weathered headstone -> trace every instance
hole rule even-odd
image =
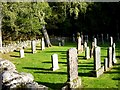
[[[107,54],[109,55],[107,55],[108,61],[108,67],[111,68],[112,66],[112,47],[109,47],[108,50]]]
[[[94,71],[93,71],[95,76],[98,77],[103,74],[104,70],[104,66],[101,66],[101,52],[100,47],[95,47],[94,52]]]
[[[31,41],[31,45],[32,53],[36,53],[36,43],[33,39],[33,41]]]
[[[113,44],[113,37],[110,37],[110,46],[114,45]]]
[[[104,61],[104,71],[108,71],[108,58],[105,58]]]
[[[85,58],[87,59],[91,58],[90,57],[89,47],[86,47],[85,50]]]
[[[54,71],[58,69],[59,69],[58,60],[58,55],[57,54],[53,54],[51,57],[52,61],[52,70]]]
[[[41,43],[41,50],[44,50],[45,49],[45,45],[44,38],[42,36]]]
[[[112,56],[113,64],[117,63],[116,55],[115,48],[115,43],[113,43],[112,50]]]
[[[74,90],[82,88],[81,87],[81,80],[78,76],[78,62],[77,53],[77,49],[75,48],[70,48],[67,52],[67,75],[68,79],[66,85],[67,83],[67,90],[69,90],[74,89]],[[66,90],[64,87],[62,90]]]
[[[24,49],[20,49],[20,58],[24,58]]]

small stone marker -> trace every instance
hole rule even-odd
[[[110,37],[110,46],[114,45],[113,44],[113,37]]]
[[[85,58],[87,59],[91,58],[90,57],[89,47],[86,47],[85,50]]]
[[[45,49],[45,45],[44,38],[42,36],[41,43],[41,50],[44,50]]]
[[[108,50],[108,56],[107,54],[108,58],[108,67],[111,68],[112,66],[112,47],[109,47]]]
[[[51,56],[52,60],[52,70],[55,71],[55,70],[59,69],[58,60],[58,55],[56,54],[54,54]]]
[[[65,44],[65,40],[62,40],[61,43],[62,46],[66,45]]]
[[[36,43],[33,39],[33,41],[31,41],[31,45],[32,53],[36,53]]]
[[[95,76],[98,77],[103,74],[104,70],[104,65],[102,68],[101,65],[101,52],[100,47],[95,47],[94,52],[94,71],[93,71]]]
[[[79,79],[78,74],[78,63],[77,50],[76,48],[70,48],[67,52],[67,75],[68,79],[66,85],[67,83],[67,86],[62,88],[62,90],[69,90],[74,89],[74,90],[82,88],[81,87],[81,79]]]
[[[108,58],[105,58],[104,61],[104,71],[108,71]]]
[[[20,49],[20,58],[23,58],[24,56],[24,49]]]
[[[113,65],[116,63],[117,63],[116,55],[115,48],[115,43],[113,43],[112,51],[112,55]]]

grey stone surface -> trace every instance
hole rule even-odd
[[[87,42],[84,42],[84,48],[88,47],[87,46]]]
[[[31,45],[32,53],[36,53],[36,43],[34,39],[32,42],[31,40]]]
[[[41,43],[41,50],[44,50],[45,48],[45,42],[43,37],[42,36]]]
[[[112,50],[112,56],[113,64],[116,64],[117,62],[115,49],[115,43],[113,43]]]
[[[104,61],[104,71],[108,71],[108,58],[105,58]]]
[[[92,42],[91,47],[90,54],[90,58],[93,57],[94,50],[95,46],[94,42]]]
[[[78,51],[82,50],[81,49],[81,37],[78,37],[77,48]]]
[[[94,47],[97,47],[97,40],[98,39],[94,38]]]
[[[97,69],[101,68],[101,52],[100,47],[95,47],[94,52],[94,70],[99,70]]]
[[[49,89],[47,87],[43,85],[39,85],[38,83],[34,81],[34,78],[32,74],[23,72],[21,73],[20,74],[17,70],[16,72],[16,68],[15,65],[8,60],[0,59],[0,88],[3,90],[9,90],[13,89],[17,90],[15,89],[20,90],[18,89],[23,90],[21,89],[37,90],[39,89],[42,90],[40,89],[45,90]]]
[[[107,53],[108,63],[108,67],[111,68],[112,66],[112,47],[109,47]]]
[[[20,58],[24,58],[25,57],[24,54],[24,49],[20,49]]]
[[[81,80],[78,76],[78,62],[77,53],[77,49],[75,48],[70,48],[67,52],[67,68],[68,78],[67,82],[68,88],[74,88],[74,89],[82,87],[81,86]]]
[[[110,46],[114,45],[113,44],[113,37],[110,37]]]
[[[89,47],[86,47],[85,50],[85,58],[88,59],[90,58],[90,52]]]
[[[52,70],[54,71],[58,69],[59,69],[58,60],[58,54],[54,54],[51,56],[52,62]]]

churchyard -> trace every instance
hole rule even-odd
[[[119,47],[120,49],[120,44],[119,42],[115,42],[116,48],[115,46],[116,57],[117,63],[113,61],[109,61],[112,59],[106,60],[104,59],[107,58],[111,58],[113,57],[108,50],[109,46],[110,46],[110,42],[104,42],[104,44],[102,44],[98,42],[94,39],[94,43],[98,43],[96,44],[100,47],[98,48],[94,45],[95,46],[93,51],[94,53],[92,57],[91,55],[85,56],[88,52],[90,55],[91,49],[91,42],[88,42],[86,46],[85,44],[86,49],[83,50],[81,49],[77,52],[76,51],[78,48],[77,42],[65,42],[64,45],[63,45],[59,43],[56,45],[51,46],[53,47],[46,48],[39,43],[36,44],[36,49],[35,51],[29,47],[24,49],[24,55],[21,59],[20,56],[20,51],[18,50],[13,51],[15,52],[11,52],[4,54],[0,53],[2,59],[3,58],[9,60],[15,65],[18,71],[19,72],[23,72],[30,73],[34,76],[34,80],[39,84],[45,85],[48,89],[53,90],[61,90],[66,84],[66,82],[70,82],[75,79],[71,79],[74,77],[74,78],[79,77],[80,79],[81,84],[80,88],[93,89],[107,89],[105,88],[112,89],[117,89],[120,85],[120,52]],[[55,65],[53,64],[52,63],[57,56],[58,60],[58,64],[57,61]],[[70,76],[66,74],[68,74],[66,69],[69,68],[70,73],[69,71]],[[71,48],[75,48],[70,50],[72,50],[74,51],[69,51],[69,53],[68,55],[68,51]],[[70,62],[73,60],[77,60],[74,62]],[[68,66],[67,64],[69,61],[70,65]],[[66,77],[70,77],[70,80]],[[77,54],[74,53],[80,53],[76,56]],[[110,65],[113,63],[114,63],[114,65]],[[72,63],[75,63],[73,66]],[[75,70],[78,69],[78,72]],[[71,53],[73,54],[70,55],[70,52]],[[89,49],[88,48],[87,46],[89,46]],[[76,75],[73,74],[76,73]],[[77,61],[78,59],[78,62],[76,62]],[[74,69],[71,68],[73,67]],[[77,84],[79,81],[78,79],[78,81]],[[96,51],[96,55],[95,53]],[[57,63],[57,67],[56,65]],[[78,73],[78,77],[77,75]]]

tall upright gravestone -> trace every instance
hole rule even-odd
[[[107,56],[108,60],[108,67],[111,68],[112,66],[112,47],[109,47],[108,50],[108,56],[107,54],[108,58]]]
[[[113,64],[117,63],[116,55],[115,48],[115,43],[113,43],[112,50],[112,54]]]
[[[67,89],[68,90],[73,90],[71,89],[77,90],[81,88],[81,80],[78,76],[78,62],[77,53],[77,49],[75,48],[70,48],[67,52],[67,75],[68,79],[66,84],[68,85],[66,85]],[[66,89],[63,88],[62,90],[66,90]]]
[[[33,39],[33,41],[31,41],[31,45],[32,53],[36,53],[36,43]]]
[[[44,50],[45,49],[45,45],[44,38],[42,36],[41,43],[41,50]]]
[[[98,77],[103,74],[104,70],[104,66],[101,66],[101,51],[100,47],[95,47],[94,52],[94,69],[93,73],[95,73],[93,75],[97,77]]]
[[[52,70],[54,71],[58,69],[59,69],[58,60],[58,55],[57,54],[53,54],[51,57],[52,61]]]

